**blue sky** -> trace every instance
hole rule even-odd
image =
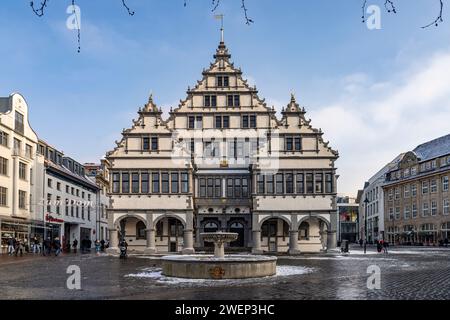
[[[340,151],[341,157],[338,162],[340,193],[353,195],[371,175],[399,153],[426,141],[449,133],[450,105],[450,44],[450,19],[436,28],[420,29],[437,16],[439,0],[395,0],[398,11],[396,15],[381,12],[381,30],[369,30],[361,21],[361,0],[294,0],[290,1],[247,0],[249,16],[256,22],[249,27],[245,23],[239,0],[223,0],[217,11],[225,15],[225,39],[236,65],[242,67],[245,77],[257,85],[260,95],[279,109],[289,102],[290,92],[294,91],[299,102],[306,107],[313,126],[322,128],[332,147]],[[182,0],[157,1],[127,0],[128,4],[137,14],[129,17],[119,0],[76,0],[81,9],[81,54],[77,53],[76,33],[66,28],[68,0],[50,0],[45,16],[40,18],[32,13],[28,0],[2,0],[0,11],[0,96],[6,96],[15,91],[21,92],[29,103],[31,124],[40,137],[81,162],[96,162],[113,147],[122,129],[130,126],[138,108],[145,103],[151,91],[156,102],[167,110],[185,96],[186,89],[200,79],[202,68],[208,66],[219,40],[219,24],[213,17],[210,0],[188,0],[185,8]],[[383,6],[385,0],[369,0],[368,4]],[[450,16],[450,6],[444,13],[444,21]]]

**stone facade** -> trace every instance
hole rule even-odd
[[[386,183],[383,187],[384,195],[385,227],[387,238],[390,243],[435,245],[450,237],[450,193],[449,189],[450,167],[450,134],[421,145],[415,149],[404,154],[398,164],[386,173]]]
[[[234,66],[225,43],[221,42],[208,69],[203,69],[202,78],[193,88],[188,88],[186,97],[176,109],[170,109],[169,119],[163,120],[161,110],[155,105],[152,96],[144,107],[139,109],[138,116],[130,129],[124,129],[115,149],[107,153],[106,158],[109,164],[111,206],[108,210],[112,248],[117,247],[119,234],[124,236],[131,249],[144,250],[149,253],[182,251],[188,253],[207,248],[200,236],[200,232],[230,231],[239,233],[238,240],[229,244],[237,250],[250,249],[254,252],[316,252],[336,245],[336,190],[335,165],[338,155],[322,138],[323,132],[312,127],[309,120],[305,118],[305,109],[300,107],[293,95],[279,120],[273,107],[269,107],[258,95],[257,87],[251,87],[242,77],[242,71]]]

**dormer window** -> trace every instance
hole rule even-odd
[[[227,106],[230,107],[239,107],[240,105],[240,95],[228,95],[227,98]]]
[[[203,117],[201,116],[189,116],[188,119],[188,128],[191,129],[201,129],[202,127],[203,121]]]
[[[286,136],[285,139],[285,150],[288,151],[301,151],[301,137],[297,136]]]
[[[243,115],[242,118],[242,128],[256,128],[256,115]]]
[[[217,76],[216,81],[217,87],[228,87],[229,85],[229,76]]]
[[[204,98],[204,106],[207,107],[216,107],[217,105],[217,96],[215,95],[205,95]]]
[[[149,151],[150,149],[150,138],[148,137],[144,137],[142,140],[142,149],[145,151]]]

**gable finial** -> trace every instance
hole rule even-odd
[[[224,15],[222,14],[217,14],[219,15],[215,15],[214,18],[218,20],[221,20],[221,27],[220,32],[221,30],[221,43],[224,43],[224,25],[223,21]]]

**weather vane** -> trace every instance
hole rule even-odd
[[[224,25],[223,20],[224,16],[223,14],[219,14],[214,16],[216,20],[221,20],[221,41],[223,44],[224,40]]]

